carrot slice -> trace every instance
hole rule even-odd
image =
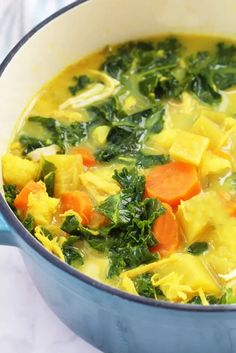
[[[96,160],[91,152],[88,148],[80,147],[75,147],[70,150],[71,155],[72,154],[80,154],[82,158],[84,166],[91,167],[97,165]]]
[[[151,170],[146,179],[145,194],[149,197],[157,198],[162,201],[167,203],[173,207],[177,207],[181,200],[186,200],[192,197],[200,192],[201,188],[197,173],[196,167],[190,164],[182,162],[173,162],[160,166],[158,166]]]
[[[60,211],[63,213],[69,210],[72,210],[76,212],[81,216],[83,225],[87,225],[90,223],[93,210],[93,205],[91,200],[89,196],[86,192],[80,191],[77,191],[73,192],[68,192],[62,193],[60,200],[61,202]]]
[[[165,213],[157,218],[154,223],[152,229],[153,233],[159,244],[155,246],[150,248],[150,252],[159,252],[161,256],[165,256],[176,250],[179,244],[179,229],[176,217],[171,208],[168,204],[163,204],[166,209]]]
[[[21,191],[16,197],[14,202],[14,206],[18,209],[23,212],[26,212],[28,203],[28,197],[30,193],[36,193],[40,191],[44,190],[44,185],[41,183],[40,183],[32,180],[28,182]]]

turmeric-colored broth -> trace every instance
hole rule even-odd
[[[164,36],[131,44],[128,50],[126,46],[108,47],[98,53],[92,54],[67,68],[43,87],[36,95],[31,110],[26,109],[16,133],[2,162],[6,198],[12,209],[36,239],[49,251],[88,276],[134,294],[160,300],[185,303],[208,304],[227,304],[236,303],[235,281],[236,271],[236,45],[232,40],[198,35],[179,35],[174,39]],[[172,167],[177,166],[182,174],[174,176]],[[136,183],[137,199],[131,191],[132,183]],[[120,54],[121,61],[117,60],[119,48],[125,48]],[[224,42],[223,48],[217,46],[219,42]],[[122,204],[128,192],[129,199]]]

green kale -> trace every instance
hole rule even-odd
[[[157,42],[152,41],[148,42],[142,42],[140,41],[127,43],[119,47],[107,57],[101,68],[111,76],[119,80],[124,81],[127,75],[130,74],[140,73],[141,72],[146,74],[151,70],[158,68],[160,70],[167,65],[174,65],[178,59],[178,55],[182,48],[181,43],[175,38],[171,37]]]
[[[78,219],[75,215],[71,215],[66,217],[61,227],[62,230],[71,235],[70,239],[71,238],[74,237],[74,239],[81,240],[86,240],[90,246],[96,250],[101,252],[105,252],[107,248],[107,239],[99,235],[98,231],[89,229],[90,228],[83,227]]]
[[[88,132],[88,123],[80,122],[74,122],[69,125],[65,125],[53,118],[48,117],[36,116],[32,116],[27,120],[32,123],[38,123],[42,125],[50,135],[50,139],[45,141],[28,136],[22,135],[19,140],[21,144],[25,147],[24,154],[26,154],[31,151],[37,148],[47,146],[52,144],[56,144],[60,147],[62,152],[64,152],[70,147],[79,145],[83,140],[87,138]]]
[[[99,234],[98,231],[83,227],[78,218],[74,215],[70,215],[66,217],[61,227],[62,230],[71,235],[77,236],[78,238],[78,239],[83,237],[84,236],[96,236]]]
[[[30,214],[28,214],[22,223],[27,230],[31,233],[32,233],[35,227],[35,222],[34,217]]]
[[[208,250],[208,243],[206,242],[194,242],[196,243],[192,243],[187,249],[187,251],[193,255],[200,255]]]
[[[20,143],[23,147],[23,154],[25,155],[29,153],[38,148],[40,148],[48,146],[52,144],[53,143],[52,140],[45,140],[25,135],[24,134],[19,137],[19,141]]]
[[[142,168],[149,168],[155,165],[162,165],[170,162],[169,156],[167,155],[161,154],[163,155],[145,155],[141,153],[137,155],[136,166]]]
[[[134,280],[134,284],[137,291],[139,295],[150,298],[154,298],[156,297],[155,293],[155,289],[151,282],[152,274],[150,273],[146,273],[136,277]]]
[[[52,234],[47,228],[43,227],[41,227],[41,231],[43,232],[44,236],[48,238],[50,240],[54,239],[53,238],[53,235]]]
[[[14,201],[16,197],[19,192],[19,191],[16,186],[17,185],[9,184],[5,184],[4,186],[3,184],[3,188],[6,200],[11,209],[15,212],[16,210],[14,206]]]
[[[55,178],[56,172],[54,171],[49,173],[44,177],[44,181],[46,188],[47,192],[50,197],[53,197],[54,196],[54,192]]]
[[[122,188],[121,193],[109,197],[101,204],[96,209],[110,219],[111,224],[99,230],[102,235],[107,237],[107,245],[110,262],[108,277],[112,277],[119,274],[123,270],[127,268],[132,268],[144,263],[148,263],[154,261],[158,258],[156,254],[150,253],[149,248],[157,243],[152,233],[152,224],[156,218],[165,212],[165,208],[155,199],[145,199],[143,202],[143,197],[145,181],[145,177],[138,175],[136,170],[128,171],[125,167],[120,173],[116,171],[113,178],[118,181]]]
[[[43,161],[43,165],[42,165],[39,177],[39,180],[41,180],[45,183],[47,192],[50,197],[53,197],[54,195],[54,186],[55,182],[56,168],[54,164],[44,159]]]
[[[113,178],[118,181],[122,188],[119,194],[110,196],[101,204],[96,209],[103,214],[109,219],[110,223],[96,231],[83,226],[75,215],[70,215],[66,217],[61,227],[61,229],[71,235],[76,236],[77,240],[84,240],[93,248],[108,255],[110,263],[108,277],[112,277],[118,275],[122,270],[135,267],[145,263],[149,263],[158,259],[158,254],[154,254],[149,251],[150,247],[157,244],[152,232],[152,224],[156,218],[165,212],[165,208],[155,199],[143,199],[145,180],[144,176],[140,176],[135,169],[130,171],[125,168],[120,172],[115,171]]]
[[[236,304],[236,297],[234,293],[233,294],[233,289],[231,288],[226,288],[225,291],[224,295],[221,298],[221,300],[220,304]]]
[[[124,156],[135,157],[142,147],[142,143],[145,137],[148,132],[156,133],[161,131],[163,127],[164,123],[164,114],[165,110],[162,104],[156,106],[116,120],[109,125],[110,129],[109,133],[107,137],[107,144],[103,148],[98,150],[95,155],[97,160],[104,162],[108,162],[116,158]]]
[[[92,120],[92,126],[97,125],[110,125],[113,121],[117,121],[118,120],[124,116],[124,111],[123,113],[122,107],[117,96],[113,96],[100,103],[96,105],[92,105],[87,108],[87,110]]]
[[[219,90],[224,90],[231,87],[236,84],[236,46],[232,44],[227,44],[222,42],[217,44],[217,48],[216,57],[214,64],[214,66],[213,79],[215,84]]]
[[[76,83],[72,86],[68,87],[69,92],[74,96],[81,90],[85,89],[88,85],[89,84],[92,82],[90,78],[86,75],[83,75],[79,76],[74,76],[73,79],[75,82]]]
[[[78,240],[78,237],[76,236],[71,236],[63,243],[62,248],[62,250],[65,257],[65,260],[68,264],[73,266],[74,267],[78,267],[76,266],[81,265],[84,263],[83,258],[83,256],[79,250],[77,246],[75,246],[75,244]]]

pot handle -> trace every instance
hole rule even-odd
[[[1,213],[0,214],[0,245],[16,246],[16,245],[13,233],[10,229],[6,222]]]

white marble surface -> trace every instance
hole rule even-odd
[[[54,314],[40,296],[27,272],[18,249],[2,246],[0,249],[0,353],[97,353],[101,352],[92,347],[68,329]]]
[[[55,315],[48,307],[39,294],[27,272],[18,249],[2,246],[0,249],[0,353],[98,353],[99,351],[92,347],[77,336],[61,323]],[[59,8],[72,2],[71,0],[0,0],[0,31],[1,35],[0,48],[0,62],[7,53],[25,33],[46,16],[57,10]]]

